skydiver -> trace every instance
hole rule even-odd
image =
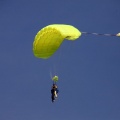
[[[52,102],[54,102],[58,95],[57,95],[59,91],[57,85],[53,83],[51,91],[51,96]]]

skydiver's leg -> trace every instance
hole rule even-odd
[[[54,102],[55,98],[53,93],[51,96],[52,102]]]
[[[56,91],[54,92],[56,99],[57,97],[57,92]]]

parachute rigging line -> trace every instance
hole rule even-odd
[[[96,33],[84,32],[81,33],[83,34],[87,34],[85,35],[90,34],[100,36],[110,36],[111,37],[116,36],[116,37],[120,36],[120,33],[116,34],[108,34]]]

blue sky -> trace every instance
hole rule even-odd
[[[108,33],[116,34],[116,33],[120,32],[120,0],[62,0],[14,0],[0,0],[0,120],[120,120],[120,49],[120,37],[111,37],[87,35],[83,35],[77,40],[73,42],[65,40],[60,49],[50,59],[46,60],[35,58],[32,51],[32,43],[37,32],[42,28],[50,24],[69,24],[75,26],[81,31],[89,32]],[[51,102],[50,95],[50,91],[52,83],[50,76],[51,71],[55,71],[59,76],[58,86],[60,91],[58,100],[53,105]]]

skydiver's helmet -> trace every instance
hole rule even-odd
[[[54,83],[52,87],[53,89],[57,87],[56,86]]]

